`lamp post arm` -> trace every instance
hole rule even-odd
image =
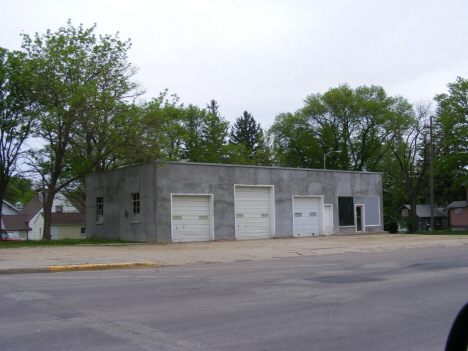
[[[332,151],[328,151],[330,152],[324,154],[324,169],[326,169],[326,159],[329,154],[334,153],[340,153],[340,151],[336,150],[338,151],[333,150]]]

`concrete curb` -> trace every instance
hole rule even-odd
[[[0,275],[13,274],[41,273],[48,273],[68,271],[80,271],[99,270],[122,269],[149,268],[162,267],[162,265],[150,262],[136,262],[132,263],[125,263],[103,264],[96,264],[74,265],[56,266],[52,266],[36,268],[22,268],[0,269]]]
[[[161,265],[155,263],[149,262],[136,262],[132,263],[125,263],[103,264],[93,264],[77,265],[55,266],[50,266],[49,269],[50,272],[71,271],[97,270],[103,270],[129,268],[148,268],[161,267]]]

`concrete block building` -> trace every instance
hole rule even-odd
[[[382,174],[378,173],[269,167],[178,162],[155,162],[91,175],[86,178],[86,238],[102,238],[144,242],[176,242],[294,237],[383,231]]]

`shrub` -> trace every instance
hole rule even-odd
[[[398,231],[398,226],[399,214],[394,209],[390,208],[385,208],[384,211],[384,230],[389,232],[390,233],[397,233]]]

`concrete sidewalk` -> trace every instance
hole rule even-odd
[[[445,247],[468,245],[468,236],[460,235],[441,236],[388,234],[361,234],[359,235],[341,235],[286,239],[277,239],[242,241],[208,242],[159,244],[126,244],[104,245],[86,245],[7,249],[0,249],[0,274],[47,272],[68,270],[131,268],[182,265],[198,263],[230,262],[252,260],[262,260],[278,258],[301,256],[328,255],[340,253],[369,252],[377,252],[399,250],[410,248]]]

